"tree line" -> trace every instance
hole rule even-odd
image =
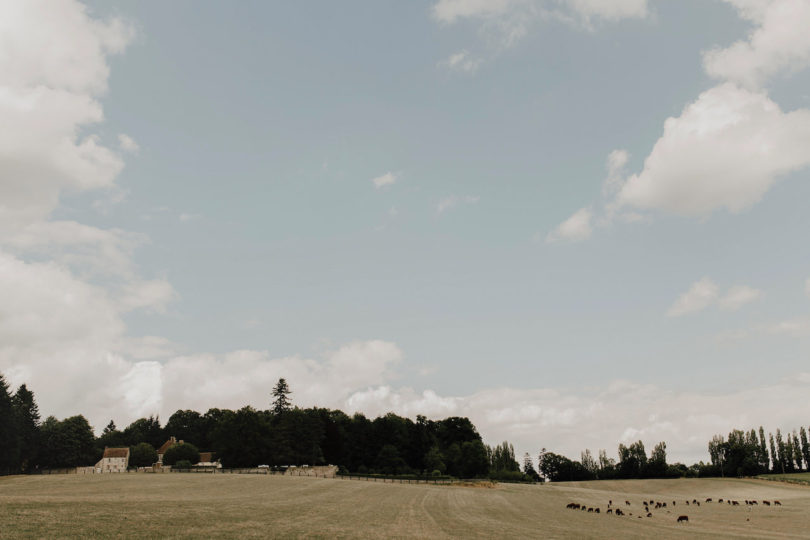
[[[139,418],[120,430],[112,419],[97,438],[84,415],[59,420],[52,416],[41,421],[34,395],[23,383],[13,394],[0,373],[0,473],[31,472],[42,469],[93,465],[100,459],[105,447],[130,447],[130,466],[149,466],[157,460],[156,449],[172,436],[187,443],[163,456],[167,464],[197,461],[200,450],[213,451],[225,468],[255,467],[260,464],[275,466],[335,464],[345,472],[363,473],[448,475],[467,478],[488,476],[524,479],[509,443],[492,448],[484,444],[478,431],[467,417],[452,417],[434,421],[420,415],[413,420],[391,413],[372,419],[360,413],[349,415],[337,409],[293,407],[289,398],[290,388],[282,378],[273,390],[273,400],[269,409],[259,410],[249,406],[236,410],[212,408],[203,413],[191,410],[177,410],[163,426],[158,417]]]
[[[542,449],[535,470],[531,456],[524,453],[522,467],[508,441],[492,447],[484,444],[478,431],[467,417],[452,417],[434,421],[420,415],[413,420],[391,413],[372,419],[360,413],[349,415],[337,409],[294,407],[289,398],[291,392],[285,380],[281,378],[272,391],[273,400],[266,411],[247,406],[237,410],[212,408],[203,413],[191,410],[177,410],[163,426],[158,417],[139,418],[120,430],[112,419],[97,438],[85,416],[79,415],[59,420],[51,415],[42,422],[35,397],[24,383],[13,393],[0,373],[0,474],[92,465],[99,460],[105,447],[130,447],[130,466],[148,466],[157,461],[156,449],[172,436],[187,443],[164,454],[166,464],[197,463],[200,450],[214,451],[225,468],[254,467],[260,464],[274,466],[335,464],[344,472],[367,474],[430,474],[469,478],[478,477],[517,481],[561,481],[630,478],[652,478],[714,476],[751,476],[768,472],[783,473],[810,469],[810,446],[804,426],[785,435],[778,429],[766,438],[764,429],[746,431],[734,430],[725,437],[716,434],[708,443],[709,461],[688,465],[667,462],[666,442],[657,443],[648,456],[642,441],[618,445],[618,460],[608,456],[604,449],[595,456],[586,449],[577,460]]]
[[[626,478],[651,478],[749,476],[768,473],[786,473],[810,470],[810,448],[806,429],[802,427],[784,436],[779,428],[766,438],[764,429],[761,425],[758,430],[752,429],[746,432],[735,428],[727,436],[715,435],[708,443],[709,462],[697,462],[689,466],[681,463],[667,464],[665,442],[657,443],[648,458],[642,440],[626,446],[621,443],[618,448],[618,460],[608,457],[605,450],[600,450],[596,459],[587,448],[578,461],[551,452],[541,451],[538,462],[541,475],[553,481],[571,481]]]

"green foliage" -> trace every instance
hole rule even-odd
[[[154,447],[148,443],[143,442],[130,448],[130,454],[129,465],[132,467],[149,467],[158,461],[158,454]]]
[[[272,393],[274,399],[272,405],[272,410],[274,414],[279,415],[283,414],[291,409],[291,403],[288,397],[288,395],[292,393],[285,379],[284,378],[280,378],[274,387]]]
[[[143,418],[136,420],[124,429],[121,442],[126,446],[134,446],[141,442],[146,442],[157,448],[161,446],[168,437],[164,432],[160,425],[159,418],[151,416],[148,418]]]
[[[174,445],[167,449],[163,456],[163,464],[173,466],[181,461],[187,461],[195,464],[199,462],[199,451],[197,447],[189,443],[180,443]]]
[[[9,387],[1,373],[0,375],[0,473],[14,472],[18,469],[20,461],[20,454],[22,443],[15,413],[12,397],[9,392]]]
[[[177,461],[173,466],[174,469],[187,470],[192,468],[193,464],[191,461],[184,459]]]
[[[59,422],[55,417],[49,416],[42,424],[40,433],[41,437],[41,444],[39,456],[39,461],[42,466],[48,468],[55,468],[85,466],[93,465],[100,456],[95,447],[95,438],[90,425],[83,416],[74,416]]]

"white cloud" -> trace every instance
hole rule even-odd
[[[346,401],[346,412],[357,410],[370,415],[384,414],[389,411],[410,415],[423,414],[434,419],[451,415],[468,416],[490,445],[509,439],[521,453],[527,451],[536,456],[541,446],[577,459],[581,450],[604,448],[615,457],[618,444],[642,439],[648,447],[660,441],[668,442],[669,461],[681,460],[690,464],[699,460],[707,460],[706,444],[714,434],[727,434],[732,428],[750,428],[762,425],[771,430],[776,418],[782,426],[796,427],[804,422],[802,410],[786,411],[783,406],[786,401],[802,399],[810,389],[810,376],[805,375],[747,389],[712,394],[690,391],[676,391],[653,385],[646,385],[624,380],[615,380],[599,387],[583,388],[490,389],[464,396],[443,396],[433,391],[380,385],[353,393]]]
[[[708,278],[705,277],[692,285],[689,290],[682,294],[670,308],[666,314],[671,317],[676,317],[700,311],[711,305],[716,301],[718,294],[718,288],[716,284]]]
[[[442,199],[437,203],[436,208],[437,213],[440,214],[455,208],[460,204],[471,205],[476,204],[480,201],[480,196],[465,195],[467,196],[460,197],[456,195],[452,195]]]
[[[131,153],[137,153],[140,148],[136,141],[129,136],[125,134],[119,134],[118,138],[120,147],[123,151]]]
[[[735,311],[763,296],[762,291],[745,285],[739,285],[729,288],[725,295],[720,296],[718,287],[709,277],[705,277],[693,284],[687,292],[683,293],[669,309],[666,315],[676,317],[701,311],[713,305],[717,304],[722,310]]]
[[[646,0],[438,0],[433,6],[431,11],[434,19],[443,24],[453,24],[463,20],[469,20],[478,23],[489,49],[501,50],[515,44],[532,30],[538,21],[550,19],[557,20],[591,30],[595,21],[615,22],[624,19],[636,19],[645,18],[649,13]],[[476,66],[482,59],[477,59],[470,67]],[[458,57],[458,63],[464,57]]]
[[[643,18],[648,15],[647,0],[557,0],[553,2],[540,0],[438,0],[432,9],[433,17],[443,23],[453,23],[460,19],[471,18],[493,18],[513,16],[521,13],[525,16],[553,12],[559,6],[587,21],[593,18],[601,18],[606,20],[613,21],[629,18]]]
[[[786,335],[792,337],[802,337],[810,335],[810,319],[804,318],[798,318],[794,319],[786,320],[769,325],[765,327],[765,332],[775,335]]]
[[[618,204],[645,209],[655,209],[683,215],[706,215],[719,208],[725,208],[732,212],[739,212],[759,201],[779,177],[810,165],[810,110],[801,109],[785,113],[764,94],[749,91],[727,83],[702,93],[695,102],[687,106],[679,117],[666,119],[663,134],[645,161],[642,172],[629,177],[618,195]]]
[[[762,297],[762,291],[746,286],[735,286],[730,288],[726,295],[719,300],[719,304],[722,309],[729,310],[737,310],[745,305]]]
[[[768,79],[781,72],[795,72],[810,65],[810,33],[806,32],[810,25],[810,3],[805,0],[768,0],[762,1],[740,0],[724,0],[737,8],[739,15],[743,18],[753,22],[756,26],[747,39],[738,41],[726,48],[715,48],[704,53],[704,65],[707,73],[715,78],[733,81],[751,88],[757,88],[766,83]]]
[[[385,186],[391,185],[395,183],[398,179],[397,175],[391,172],[388,172],[380,176],[374,178],[370,181],[374,184],[375,188],[379,189]]]
[[[591,221],[593,216],[592,211],[588,208],[583,208],[577,211],[548,234],[546,238],[546,243],[553,243],[563,241],[575,242],[584,240],[590,237],[592,233]]]
[[[464,50],[453,54],[440,64],[446,66],[449,70],[469,73],[474,73],[477,71],[483,60],[480,58],[473,57],[468,51]]]

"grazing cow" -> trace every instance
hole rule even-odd
[[[646,515],[646,517],[650,518],[652,517],[652,513],[648,512]]]
[[[587,510],[587,512],[591,513],[595,510],[591,507],[590,506]]]
[[[684,515],[682,515],[677,518],[677,523],[686,522],[690,521],[689,520],[688,516]]]
[[[615,511],[615,515],[619,516],[623,516],[624,514],[624,512],[620,509],[617,508]]]
[[[776,500],[774,500],[773,503],[775,506],[780,506],[782,505],[780,501]]]
[[[675,506],[676,505],[676,501],[672,501],[672,505]]]
[[[724,501],[724,499],[720,498],[719,500],[718,498],[718,503],[723,503]]]
[[[594,512],[596,513],[600,513],[600,508],[595,508]]]
[[[627,501],[625,501],[626,506],[630,506],[631,505],[630,501],[625,500]]]
[[[739,502],[737,501],[732,501],[732,505],[735,506],[739,506]]]
[[[770,506],[771,503],[769,501],[765,500],[763,500],[763,504],[767,506]]]
[[[698,501],[697,501],[694,503],[698,506],[700,506],[700,502]]]
[[[687,499],[686,504],[686,505],[690,505],[689,501]]]
[[[665,502],[663,502],[662,505],[663,507],[667,507],[667,503]]]
[[[581,511],[586,511],[587,509],[583,504],[581,507]]]
[[[613,510],[609,508],[606,510],[606,514],[612,514],[613,512]]]
[[[609,504],[608,505],[609,507],[612,506],[612,500],[609,500]]]
[[[693,499],[692,502],[693,504],[697,504],[699,502],[695,499]]]
[[[706,498],[705,502],[712,502],[712,498]]]
[[[752,503],[750,504],[754,505],[758,505],[758,502],[755,500],[754,500],[750,502]]]

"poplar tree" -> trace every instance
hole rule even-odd
[[[767,472],[770,468],[770,464],[767,445],[763,426],[759,426],[759,431],[760,458],[760,466]]]
[[[776,433],[776,437],[777,449],[778,453],[777,457],[781,472],[783,474],[785,473],[786,459],[786,448],[781,432],[780,428],[777,428]]]
[[[772,472],[776,472],[778,463],[778,457],[775,446],[773,434],[769,432],[769,440],[771,459],[772,466],[771,469]]]
[[[808,445],[808,440],[807,433],[803,425],[800,429],[800,435],[802,456],[803,456],[806,468],[810,471],[810,445]]]

